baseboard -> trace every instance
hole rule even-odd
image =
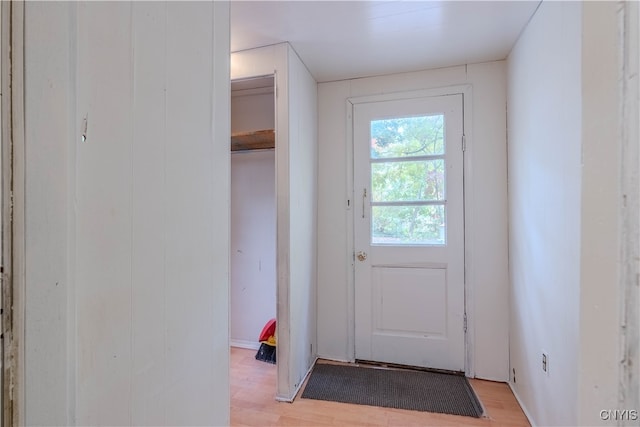
[[[533,418],[520,398],[518,394],[514,388],[512,383],[510,382],[507,383],[518,403],[529,423],[532,427],[536,427],[537,425],[538,424],[534,423]]]
[[[292,397],[288,397],[276,396],[275,400],[281,402],[292,403],[295,399],[300,391],[302,387],[305,383],[313,368],[318,359],[318,357],[316,357],[310,366],[308,370],[298,385],[294,392]]]
[[[258,350],[260,346],[260,344],[261,343],[252,341],[240,340],[230,339],[230,345],[231,347],[235,347],[249,349]]]

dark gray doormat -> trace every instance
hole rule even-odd
[[[315,364],[301,398],[394,408],[468,416],[479,418],[482,414],[482,407],[467,379],[460,375],[420,371],[380,369],[364,367],[327,364]]]

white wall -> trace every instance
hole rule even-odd
[[[292,400],[311,364],[315,351],[315,331],[316,327],[314,309],[316,266],[316,172],[315,165],[317,161],[317,90],[315,82],[295,53],[287,43],[231,53],[231,79],[241,79],[275,74],[277,90],[276,101],[276,156],[277,268],[277,332],[278,336],[277,355],[277,400]]]
[[[32,373],[26,383],[26,424],[192,425],[199,424],[220,425],[229,423],[228,337],[229,189],[229,100],[228,3],[213,3],[30,3],[26,5],[25,111],[28,132],[26,136],[26,212],[27,247],[26,372]],[[81,142],[82,121],[88,117],[87,142]]]
[[[268,320],[276,317],[276,268],[275,167],[275,155],[273,150],[265,151],[257,151],[235,152],[231,154],[231,328],[231,345],[256,346],[262,329]]]
[[[581,168],[581,7],[580,3],[543,3],[509,56],[509,125],[510,266],[511,282],[511,369],[516,371],[513,387],[535,424],[577,424],[577,405],[576,386],[578,381],[580,288]],[[544,376],[541,367],[541,354],[543,350],[549,353],[550,376]]]
[[[620,164],[622,154],[620,140],[619,56],[618,4],[610,2],[560,3],[544,1],[509,56],[509,126],[510,253],[512,292],[511,366],[516,372],[512,385],[533,425],[601,425],[600,410],[618,408],[620,313],[619,275],[620,263],[619,219],[622,206]],[[549,354],[549,373],[544,375],[541,365],[542,350]],[[616,424],[613,419],[603,424]]]
[[[269,129],[274,129],[275,113],[275,106],[273,89],[264,93],[248,95],[242,95],[243,91],[239,91],[236,96],[232,90],[231,107],[231,130],[232,134],[238,132],[245,132]]]
[[[25,164],[26,226],[25,241],[26,253],[25,312],[25,371],[24,398],[26,402],[25,424],[69,425],[73,422],[72,413],[66,408],[74,408],[72,367],[67,367],[67,359],[73,357],[68,350],[68,344],[72,339],[68,333],[67,323],[73,318],[73,311],[67,303],[73,292],[73,273],[67,271],[72,254],[67,249],[68,237],[73,225],[67,223],[73,200],[69,180],[73,174],[72,147],[68,144],[72,137],[70,125],[75,119],[73,109],[75,100],[69,84],[74,72],[69,40],[72,36],[72,7],[66,4],[44,3],[40,4],[26,3],[25,8],[25,149],[27,157]]]
[[[465,112],[471,123],[471,129],[467,129],[467,150],[465,157],[466,248],[467,310],[469,317],[469,338],[476,343],[471,347],[469,372],[476,377],[505,381],[508,377],[508,306],[506,144],[506,79],[504,62],[493,62],[418,72],[319,84],[319,158],[318,323],[318,355],[329,359],[348,360],[353,359],[353,307],[349,305],[353,274],[352,255],[349,251],[349,225],[351,212],[347,210],[347,199],[354,197],[349,192],[346,100],[350,97],[444,87],[465,84],[471,85],[472,98],[470,111]]]
[[[582,7],[582,155],[581,258],[580,309],[579,386],[578,425],[593,425],[601,422],[600,409],[618,408],[618,394],[619,372],[622,359],[620,352],[620,314],[621,300],[619,280],[621,246],[620,221],[624,204],[621,193],[621,160],[623,155],[621,141],[621,72],[622,35],[619,31],[619,5],[607,2],[587,2]],[[611,419],[608,424],[617,424]]]
[[[298,389],[315,358],[316,340],[316,299],[317,257],[317,175],[318,149],[317,136],[318,124],[317,101],[317,84],[293,49],[288,45],[289,113],[290,124],[289,133],[289,167],[290,181],[289,185],[290,227],[289,303],[290,307],[290,361],[289,384],[292,389]]]

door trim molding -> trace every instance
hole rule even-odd
[[[0,51],[2,56],[2,110],[1,114],[2,128],[1,148],[2,154],[2,252],[2,304],[3,308],[2,321],[3,345],[2,364],[2,425],[23,425],[25,421],[24,376],[24,326],[25,304],[25,192],[24,101],[24,22],[25,4],[21,2],[3,2],[1,6],[2,31]]]
[[[640,7],[637,2],[624,2],[622,8],[618,13],[624,29],[623,63],[618,65],[622,67],[622,95],[619,102],[622,115],[620,123],[621,147],[620,159],[622,159],[621,172],[622,192],[626,198],[626,204],[622,206],[620,215],[621,223],[619,230],[619,237],[622,244],[622,261],[619,266],[620,299],[621,317],[620,322],[621,348],[618,390],[618,400],[621,404],[620,409],[630,408],[639,401],[640,390],[637,380],[640,373],[638,365],[631,362],[639,354],[638,339],[632,338],[638,336],[640,312],[637,302],[640,298],[637,279],[640,268],[638,261],[639,235],[638,219],[640,212],[640,158],[637,143],[640,130],[637,119],[640,114],[639,98],[640,86],[638,74],[639,62],[638,40],[640,16]]]
[[[347,276],[348,335],[346,352],[349,362],[355,362],[355,226],[354,163],[353,108],[358,104],[452,95],[462,95],[463,101],[463,132],[466,142],[466,148],[463,154],[463,161],[464,247],[464,288],[465,300],[464,304],[467,321],[467,329],[465,335],[465,376],[470,377],[475,377],[475,360],[474,356],[475,338],[474,282],[472,255],[469,251],[474,240],[474,229],[470,220],[473,214],[470,201],[472,191],[468,191],[473,181],[473,172],[470,153],[473,148],[472,121],[472,84],[463,84],[427,89],[395,92],[382,94],[352,97],[346,99],[346,148],[347,180],[346,185],[348,198],[346,202],[347,244],[345,255],[349,261],[349,269]]]

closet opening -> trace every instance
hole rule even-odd
[[[276,178],[275,155],[275,79],[273,75],[231,81],[231,147],[230,284],[230,337],[232,364],[232,376],[238,355],[246,360],[256,354],[260,345],[259,337],[264,326],[271,319],[276,318],[277,295],[276,242]],[[268,362],[256,361],[266,365],[263,370],[273,374],[273,388],[266,387],[271,393],[271,399],[275,394],[275,366],[268,366]]]

